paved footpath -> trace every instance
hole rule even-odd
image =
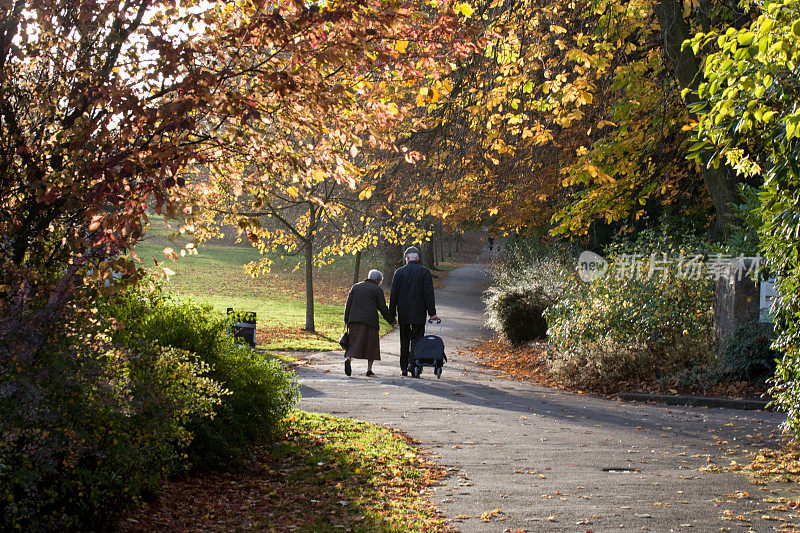
[[[484,318],[480,294],[488,284],[488,273],[484,265],[471,265],[453,271],[436,294],[437,309],[444,322],[443,336],[449,359],[440,381],[427,369],[420,379],[399,376],[399,334],[396,330],[382,339],[382,361],[375,363],[376,378],[365,378],[365,361],[354,361],[353,377],[343,375],[342,352],[319,353],[297,369],[303,397],[300,408],[355,418],[399,429],[421,442],[421,448],[452,473],[430,498],[462,532],[501,532],[506,530],[587,532],[647,530],[656,531],[786,531],[787,522],[800,524],[800,519],[774,509],[761,499],[769,495],[742,474],[709,470],[712,464],[728,465],[732,459],[742,462],[744,453],[775,442],[782,416],[776,413],[629,403],[561,392],[510,379],[478,366],[468,355],[457,355],[457,350],[491,334],[483,328]]]

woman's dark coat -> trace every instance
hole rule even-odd
[[[431,272],[417,261],[411,261],[396,271],[392,281],[389,309],[390,316],[394,317],[396,311],[399,324],[424,324],[429,316],[436,316],[434,292]]]
[[[393,323],[392,316],[389,314],[384,293],[376,281],[368,279],[354,285],[351,289],[347,300],[344,317],[345,324],[360,323],[373,327],[377,329],[379,326],[378,310],[389,323]]]

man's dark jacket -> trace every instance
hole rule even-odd
[[[399,324],[424,324],[429,316],[436,315],[434,292],[431,272],[416,261],[410,261],[405,265],[396,271],[393,277],[390,298],[389,313],[393,318],[397,312]]]
[[[375,281],[369,279],[356,284],[351,288],[346,305],[344,318],[345,324],[357,322],[376,328],[379,328],[379,323],[378,310],[388,322],[392,323],[393,316],[388,312],[384,292]]]

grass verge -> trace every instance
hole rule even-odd
[[[305,291],[304,268],[297,268],[301,258],[270,254],[274,262],[271,272],[254,278],[245,272],[244,265],[261,258],[258,251],[248,244],[236,244],[232,238],[199,245],[199,255],[188,255],[173,262],[166,259],[163,253],[164,248],[170,247],[177,251],[192,240],[184,236],[169,239],[172,230],[161,217],[152,216],[149,233],[136,245],[136,251],[146,266],[153,266],[157,260],[176,272],[165,285],[168,289],[211,305],[217,313],[224,314],[227,308],[257,313],[257,342],[264,350],[299,352],[325,351],[338,348],[337,341],[343,330],[344,305],[353,277],[354,257],[346,255],[323,267],[314,269],[315,311],[316,334],[303,331],[305,323]],[[378,264],[375,254],[367,253],[363,259],[362,278],[372,264]],[[388,324],[381,323],[381,335],[390,330]]]
[[[361,421],[336,418],[328,415],[296,411],[289,417],[287,434],[282,441],[261,451],[250,465],[238,472],[209,472],[167,483],[158,501],[126,515],[117,526],[124,531],[165,531],[169,530],[228,531],[274,530],[278,531],[431,532],[452,532],[448,522],[425,497],[445,474],[441,468],[422,457],[411,440],[398,432]]]

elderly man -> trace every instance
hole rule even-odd
[[[426,318],[434,320],[438,318],[436,314],[434,292],[431,272],[419,263],[419,250],[413,246],[406,249],[404,253],[406,264],[395,272],[392,282],[389,309],[389,315],[394,318],[396,312],[400,330],[400,364],[402,375],[407,377],[408,371],[409,355],[417,341],[424,334]]]

